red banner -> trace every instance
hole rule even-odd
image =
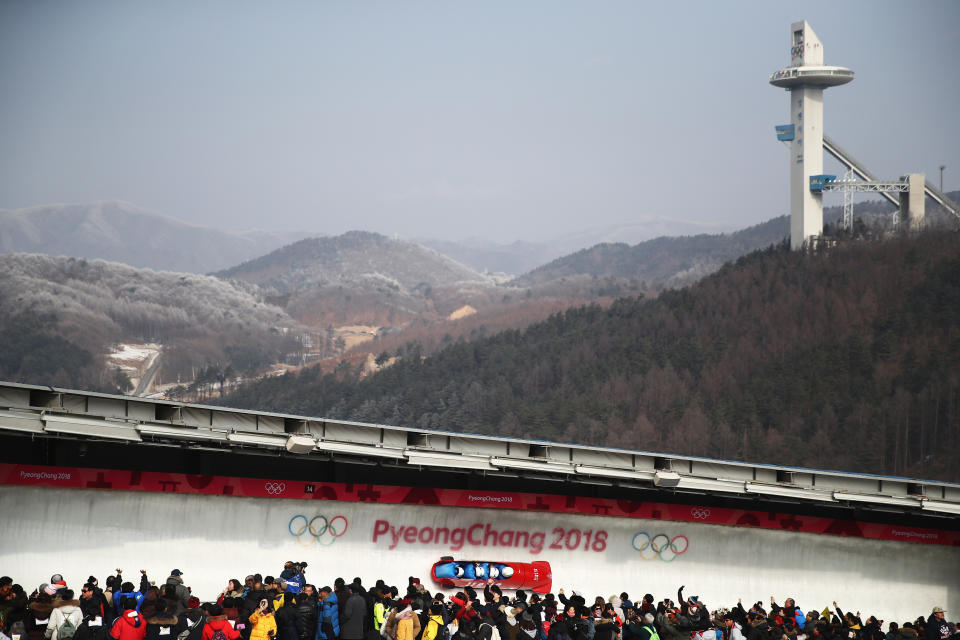
[[[759,528],[950,546],[960,546],[960,532],[772,512],[585,497],[525,493],[425,488],[382,485],[262,479],[171,473],[6,464],[0,464],[0,484],[36,486],[288,499],[309,499],[376,503],[520,510],[676,521]]]

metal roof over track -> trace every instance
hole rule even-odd
[[[355,462],[496,476],[509,475],[532,480],[561,480],[584,485],[598,484],[626,488],[668,490],[816,505],[850,506],[862,510],[895,511],[945,517],[960,515],[960,483],[720,460],[653,452],[404,427],[125,396],[5,382],[0,382],[0,434],[120,443],[136,446],[171,446],[200,451],[255,453],[306,460]]]

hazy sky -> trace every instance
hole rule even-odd
[[[768,75],[789,63],[789,24],[806,18],[824,43],[826,63],[851,67],[855,82],[825,93],[825,131],[881,178],[921,171],[938,183],[940,164],[946,164],[945,188],[960,188],[960,1],[918,2],[663,2],[479,0],[436,2],[177,0],[0,0],[0,208],[118,199],[198,224],[231,228],[299,229],[331,234],[354,229],[453,239],[471,236],[532,240],[656,215],[737,229],[788,212],[788,149],[775,140],[774,125],[789,122],[787,93],[768,84]]]

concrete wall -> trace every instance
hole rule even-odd
[[[814,607],[820,611],[836,599],[843,608],[902,622],[929,613],[933,604],[960,611],[960,548],[678,522],[462,508],[267,499],[76,489],[0,486],[0,573],[10,575],[30,592],[54,573],[62,573],[73,588],[91,573],[102,579],[118,566],[133,580],[142,567],[159,584],[173,568],[183,569],[185,581],[201,599],[214,599],[229,578],[256,572],[278,575],[285,560],[309,561],[308,580],[319,586],[359,575],[370,585],[379,577],[402,587],[411,575],[420,577],[432,589],[428,569],[442,554],[465,560],[550,561],[555,588],[578,589],[590,597],[626,592],[675,598],[677,586],[686,584],[686,595],[699,595],[709,607],[732,606],[740,596],[745,603],[793,596],[804,610]],[[667,535],[681,549],[687,540],[689,549],[676,557],[635,551],[647,539],[641,533]],[[291,535],[316,515],[337,519],[338,538]],[[434,536],[438,527],[467,529],[475,525],[473,544],[421,542]],[[526,532],[521,546],[509,546],[509,531]],[[496,541],[488,535],[487,525],[499,533]],[[607,533],[602,544],[596,538],[600,531]]]

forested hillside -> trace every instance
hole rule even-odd
[[[656,300],[620,299],[607,309],[589,305],[560,313],[523,331],[508,331],[470,343],[456,343],[423,360],[415,345],[404,349],[397,364],[361,381],[347,364],[327,376],[314,369],[250,385],[226,400],[228,405],[412,426],[560,440],[657,451],[846,470],[960,480],[960,326],[960,234],[950,232],[836,246],[813,255],[787,251],[782,245],[745,256],[689,288],[663,292]]]
[[[225,282],[209,276],[138,269],[119,263],[31,254],[0,254],[0,379],[85,389],[115,391],[103,360],[113,344],[125,341],[158,342],[164,344],[164,366],[169,378],[189,378],[192,369],[219,362],[230,365],[239,372],[247,368],[271,364],[294,347],[285,329],[298,326],[283,310],[263,302],[254,286]]]

